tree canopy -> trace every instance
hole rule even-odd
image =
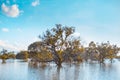
[[[33,43],[28,46],[28,51],[31,56],[32,59],[36,59],[36,61],[54,61],[59,67],[64,62],[71,62],[75,61],[80,62],[84,60],[87,61],[88,59],[93,60],[100,61],[98,62],[103,63],[105,59],[110,59],[112,63],[113,58],[115,58],[117,53],[118,53],[119,49],[116,45],[111,45],[109,42],[97,44],[93,41],[90,42],[88,46],[89,47],[84,47],[81,43],[80,37],[77,37],[76,39],[75,35],[72,35],[75,33],[75,29],[76,28],[67,26],[63,26],[60,24],[56,24],[55,27],[54,27],[51,29],[46,30],[46,31],[43,35],[39,35],[40,41],[36,42]]]
[[[71,35],[75,32],[75,28],[74,27],[62,26],[61,24],[57,24],[55,27],[49,30],[47,30],[44,34],[39,36],[39,37],[41,40],[41,42],[37,43],[37,42],[33,44],[32,43],[28,48],[28,50],[33,51],[42,52],[47,51],[52,54],[53,58],[53,61],[59,66],[61,66],[61,63],[65,60],[65,56],[71,56],[72,53],[74,55],[75,56],[73,53],[78,53],[77,51],[79,50],[77,50],[80,46],[80,42],[79,38],[75,38],[75,37]],[[40,45],[36,47],[37,44],[38,44]],[[39,46],[39,51],[38,49]],[[66,53],[67,55],[64,54]],[[32,45],[32,47],[30,46]]]

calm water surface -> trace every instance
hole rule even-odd
[[[116,60],[115,62],[111,64],[110,62],[103,65],[101,65],[97,63],[83,63],[79,65],[77,64],[71,64],[73,65],[67,64],[63,64],[63,67],[61,69],[57,69],[57,68],[54,63],[52,63],[49,65],[43,68],[39,67],[35,67],[29,66],[27,62],[22,62],[19,60],[10,60],[5,64],[1,64],[1,60],[0,63],[0,80],[120,80],[120,62]]]

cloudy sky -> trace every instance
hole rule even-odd
[[[37,35],[41,34],[47,29],[53,28],[55,24],[60,24],[69,26],[73,26],[77,29],[76,30],[75,36],[80,35],[81,39],[84,43],[85,44],[91,42],[89,41],[101,42],[105,42],[109,40],[112,43],[120,45],[120,0],[0,0],[0,49],[4,48],[12,50],[26,50],[28,45],[33,42],[39,40]]]

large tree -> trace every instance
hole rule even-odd
[[[47,49],[48,51],[49,49],[50,53],[52,53],[54,61],[58,66],[62,66],[61,65],[64,60],[64,59],[63,55],[65,50],[69,50],[70,52],[68,53],[75,52],[76,50],[76,48],[78,48],[80,44],[80,42],[79,42],[80,40],[78,40],[74,37],[72,35],[75,31],[74,27],[70,27],[66,26],[63,27],[61,24],[57,24],[56,27],[51,29],[52,30],[47,30],[43,35],[39,37],[41,40],[41,41],[43,44]],[[72,44],[74,45],[71,45]]]

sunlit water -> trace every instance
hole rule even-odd
[[[47,67],[37,67],[29,66],[27,62],[22,62],[19,60],[10,60],[5,64],[1,64],[1,60],[0,63],[0,80],[120,80],[120,62],[116,60],[115,62],[111,64],[112,63],[108,62],[105,64],[101,65],[97,63],[82,63],[78,65],[79,64],[75,64],[69,65],[71,64],[66,64],[64,63],[62,68],[60,69],[57,68],[54,63],[50,63],[52,64],[45,66]]]

